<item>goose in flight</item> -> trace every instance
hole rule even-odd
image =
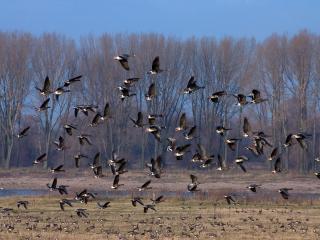
[[[40,163],[46,161],[46,157],[47,155],[48,154],[44,153],[42,154],[33,161],[33,165],[39,164]]]
[[[83,75],[80,75],[69,79],[64,82],[64,87],[68,87],[72,84],[76,82],[79,82],[81,80],[82,76]]]
[[[160,61],[159,56],[156,56],[153,61],[152,64],[152,69],[146,73],[153,75],[163,72],[162,68],[161,70],[160,67]]]
[[[151,180],[149,180],[147,181],[142,185],[139,187],[137,187],[138,191],[142,191],[147,190],[153,188],[148,186],[151,184]]]
[[[38,111],[39,112],[44,111],[50,108],[48,105],[50,100],[50,98],[48,98],[39,106],[41,107],[37,107],[35,108],[37,112]]]
[[[117,60],[125,70],[129,71],[130,69],[128,61],[129,57],[133,57],[136,55],[132,54],[134,55],[124,54],[123,54],[121,55],[116,56],[115,55],[114,60]]]
[[[184,90],[185,95],[186,94],[190,94],[200,89],[206,88],[203,86],[199,86],[198,87],[197,82],[194,78],[194,76],[191,76],[191,77],[188,82],[187,86]]]
[[[29,131],[30,127],[31,126],[29,126],[25,128],[17,134],[18,139],[20,139],[27,136],[27,132]]]
[[[41,95],[46,96],[50,94],[51,93],[53,92],[50,89],[50,81],[48,76],[46,76],[43,87],[42,88],[36,87],[35,88],[39,91]]]
[[[193,191],[197,191],[197,188],[199,184],[198,180],[196,176],[191,174],[190,176],[191,180],[191,184],[190,182],[187,186],[188,191],[193,192]]]
[[[207,98],[209,99],[214,103],[218,103],[221,97],[225,96],[226,94],[227,96],[227,92],[225,91],[218,91],[216,92],[215,92],[210,96]]]
[[[71,136],[72,136],[73,132],[73,130],[74,130],[78,129],[74,126],[70,124],[65,124],[63,127],[68,135]]]
[[[251,99],[250,103],[257,104],[261,103],[265,101],[267,101],[267,99],[265,99],[261,98],[261,94],[259,90],[255,89],[253,89],[251,93],[250,95],[249,93],[248,97],[252,98]]]

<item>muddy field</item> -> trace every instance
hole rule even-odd
[[[234,172],[223,173],[210,171],[197,172],[191,171],[177,172],[169,171],[164,174],[161,179],[150,178],[146,172],[130,172],[123,175],[120,181],[125,185],[116,190],[110,189],[113,177],[109,175],[101,179],[95,179],[90,171],[81,170],[58,174],[58,184],[68,185],[68,195],[60,196],[58,192],[49,192],[45,184],[51,182],[54,176],[46,171],[37,169],[20,169],[9,171],[0,171],[0,202],[0,239],[136,239],[313,239],[320,239],[320,199],[319,180],[313,175],[303,176],[288,174],[275,175],[265,171],[252,171],[246,174]],[[59,209],[59,200],[63,198],[74,199],[76,193],[86,188],[97,194],[95,199],[90,200],[88,204],[74,202],[72,207],[66,207],[65,212]],[[156,205],[156,211],[150,210],[144,214],[142,206],[133,207],[130,200],[132,194],[142,196],[145,204],[149,204],[153,194],[157,196],[164,195],[165,201]],[[190,180],[190,173],[197,175],[200,183],[198,192],[188,193],[186,187]],[[136,188],[149,179],[152,179],[151,189],[139,194]],[[290,193],[289,200],[284,200],[278,192],[278,188],[294,188]],[[226,194],[232,194],[236,200],[238,204],[228,206],[224,198]],[[16,202],[20,200],[26,200],[30,202],[28,209],[17,209]],[[87,218],[79,218],[74,211],[78,208],[85,208],[88,214]],[[251,183],[262,184],[261,188],[255,193],[249,191],[246,187]],[[103,209],[98,208],[97,201],[110,201],[110,207]],[[11,190],[15,196],[8,196]],[[7,212],[3,208],[13,208]]]

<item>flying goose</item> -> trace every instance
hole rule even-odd
[[[182,113],[182,115],[180,117],[179,122],[179,126],[175,128],[177,129],[174,130],[178,131],[185,130],[187,129],[186,118],[186,113]]]
[[[20,139],[28,135],[27,134],[27,133],[30,128],[30,126],[29,126],[25,128],[17,134],[18,139]]]
[[[90,198],[95,199],[95,194],[87,191],[87,189],[84,189],[84,190],[79,193],[80,194],[76,193],[75,200],[77,200],[83,203],[87,204],[87,203],[89,199]]]
[[[56,96],[56,100],[59,101],[59,96],[65,93],[70,92],[72,92],[68,89],[64,89],[64,86],[60,87],[58,87],[58,88],[54,90],[53,94]]]
[[[115,55],[114,60],[120,61],[119,62],[124,69],[128,71],[130,70],[128,62],[128,58],[130,57],[134,57],[136,55],[132,54],[134,55],[124,54],[123,54],[121,55],[116,56]]]
[[[164,116],[161,114],[148,114],[147,118],[148,120],[148,124],[150,125],[154,125],[156,124],[156,120],[157,118],[161,118]]]
[[[59,165],[59,166],[55,168],[51,168],[50,171],[51,173],[64,172],[66,171],[63,169],[63,166],[65,165]]]
[[[292,135],[291,133],[287,135],[285,142],[283,145],[285,148],[289,147],[293,145],[293,133]]]
[[[147,129],[146,127],[146,132],[148,132],[152,134],[153,134],[153,135],[158,142],[161,142],[161,131],[163,127],[161,127],[156,125],[153,125],[149,126]]]
[[[245,117],[244,116],[243,129],[243,135],[244,137],[248,137],[250,132],[251,132],[251,126],[247,118]]]
[[[109,103],[106,103],[104,109],[102,116],[100,113],[100,120],[103,121],[107,120],[107,119],[111,118],[111,114],[110,107]]]
[[[153,209],[151,210],[155,211],[157,210],[153,207],[156,207],[152,204],[148,204],[143,206],[144,210],[144,213],[147,213],[149,209]]]
[[[157,74],[163,71],[164,70],[160,69],[160,63],[159,56],[156,56],[153,61],[152,64],[152,69],[146,73],[153,75]]]
[[[100,209],[104,209],[108,207],[110,207],[110,204],[109,206],[110,202],[108,201],[104,203],[97,202],[97,204]]]
[[[89,125],[91,127],[96,127],[99,123],[99,121],[101,118],[102,117],[100,113],[96,113],[94,117]]]
[[[103,174],[102,173],[102,166],[99,166],[92,168],[96,179],[97,178],[102,178],[106,176]]]
[[[73,207],[73,206],[70,200],[66,199],[61,199],[59,202],[60,208],[63,212],[65,210],[64,206],[67,205],[71,207]]]
[[[160,203],[164,201],[164,198],[163,200],[164,196],[162,195],[158,196],[160,197],[155,197],[155,196],[154,192],[153,195],[152,199],[149,200],[151,200],[153,205],[159,204]]]
[[[218,103],[220,98],[223,96],[227,95],[227,92],[225,91],[219,91],[215,92],[210,96],[207,98],[209,99],[214,103]]]
[[[121,101],[125,101],[123,100],[125,99],[136,95],[136,93],[131,93],[129,88],[120,86],[119,88],[118,86],[119,91],[121,92],[120,97]]]
[[[203,163],[202,167],[206,167],[210,164],[214,157],[214,155],[208,156],[205,149],[203,145],[199,144],[197,144],[198,152],[200,157],[199,161]]]
[[[230,149],[230,150],[234,151],[236,150],[236,146],[237,142],[241,140],[242,139],[232,138],[228,138],[230,139],[226,139],[225,143],[227,144]]]
[[[246,106],[244,105],[248,104],[246,97],[244,94],[235,94],[233,95],[236,99],[237,98],[238,103],[236,104],[239,106]]]
[[[175,151],[176,147],[176,139],[174,138],[168,137],[170,138],[167,138],[168,143],[167,147],[167,151],[171,151],[171,152]]]
[[[278,154],[278,149],[276,146],[272,151],[269,157],[268,158],[269,161],[272,161]]]
[[[75,107],[73,107],[74,111],[74,114],[77,119],[78,113],[79,111],[83,113],[86,116],[88,116],[89,111],[94,112],[96,112],[98,108],[98,106],[92,105],[78,105]]]
[[[129,171],[125,169],[125,168],[127,164],[127,160],[126,162],[124,158],[120,159],[118,160],[120,160],[118,164],[119,164],[118,168],[116,170],[115,166],[116,166],[115,164],[111,164],[109,165],[111,169],[111,171],[113,174],[114,175],[119,175],[127,172]]]
[[[142,202],[142,198],[140,197],[133,197],[133,193],[132,195],[132,199],[131,200],[132,206],[136,207],[137,206],[137,202],[138,203],[143,206],[145,204]]]
[[[88,213],[85,211],[88,209],[84,209],[80,208],[78,209],[75,210],[75,211],[78,217],[83,217],[87,218],[88,217]]]
[[[131,87],[134,83],[139,82],[137,81],[141,78],[135,77],[133,78],[129,78],[124,80],[123,82],[124,86],[128,88]]]
[[[257,192],[257,188],[260,188],[261,186],[262,185],[254,184],[250,184],[247,188],[250,190],[255,193]]]
[[[89,165],[92,169],[94,168],[98,168],[96,167],[100,166],[100,152],[97,152],[93,158],[92,164],[89,164]]]
[[[235,159],[235,163],[244,171],[242,172],[246,172],[246,168],[244,167],[243,163],[249,159],[247,157],[242,155],[243,156],[239,156]]]
[[[281,194],[281,195],[283,198],[287,200],[289,197],[289,190],[294,190],[291,188],[282,188],[277,191]]]
[[[145,95],[146,101],[151,101],[156,95],[156,88],[155,83],[151,83],[151,85],[149,87],[148,91]]]
[[[192,192],[194,191],[198,191],[197,188],[197,187],[199,184],[199,183],[196,176],[191,174],[190,176],[191,180],[191,184],[190,182],[187,186],[188,191]]]
[[[149,186],[151,182],[151,180],[146,181],[143,185],[142,185],[139,187],[137,187],[138,191],[142,191],[147,190],[152,188],[153,187],[149,187]]]
[[[55,141],[53,142],[56,146],[57,147],[56,150],[61,151],[63,151],[65,149],[64,138],[61,136],[60,135],[58,141]]]
[[[176,160],[182,160],[185,153],[189,152],[188,151],[187,149],[192,145],[190,144],[184,144],[186,145],[182,145],[175,148],[174,155],[176,156]]]
[[[314,174],[316,177],[320,179],[320,172],[315,172]]]
[[[81,158],[88,158],[88,156],[80,153],[79,153],[75,155],[74,156],[75,164],[76,168],[79,168],[79,162]]]
[[[259,90],[255,89],[253,89],[251,93],[252,94],[250,94],[247,96],[251,98],[251,103],[256,104],[263,103],[261,102],[267,101],[267,99],[263,99],[261,98],[261,94]]]
[[[191,77],[188,82],[187,86],[184,90],[185,95],[186,94],[190,94],[200,89],[206,88],[203,86],[199,86],[198,87],[197,82],[198,81],[194,80],[194,76],[191,76]]]
[[[228,168],[226,165],[226,164],[223,160],[220,154],[219,153],[217,157],[218,161],[218,166],[217,170],[220,171],[227,170]]]
[[[232,130],[231,128],[226,128],[223,126],[217,126],[216,129],[216,134],[217,132],[220,136],[224,136],[226,132]]]
[[[279,157],[275,160],[273,169],[272,173],[278,173],[282,171],[281,162],[281,158]]]
[[[225,195],[224,197],[226,200],[228,205],[232,204],[230,203],[236,204],[236,200],[232,197],[234,196],[229,195]]]
[[[50,94],[51,93],[50,86],[50,81],[48,76],[46,76],[43,87],[41,90],[40,88],[36,86],[35,88],[39,91],[41,95],[46,96]]]
[[[29,202],[25,200],[21,200],[23,201],[19,201],[17,202],[17,206],[19,209],[21,205],[22,206],[26,209],[27,209],[27,207],[29,204]]]
[[[51,185],[48,183],[47,182],[47,186],[51,192],[52,191],[53,191],[57,189],[57,178],[54,178],[54,179]]]
[[[135,121],[133,118],[129,117],[132,122],[134,123],[134,127],[141,128],[144,126],[143,121],[143,116],[142,112],[138,112],[137,117],[137,118]]]
[[[82,77],[82,75],[80,75],[69,79],[64,82],[64,87],[68,87],[72,84],[76,82],[80,81],[80,80]]]
[[[123,184],[119,184],[119,179],[120,175],[118,174],[116,174],[114,178],[113,185],[111,187],[112,189],[116,189],[120,187],[121,185],[125,185]]]
[[[121,164],[126,161],[125,160],[124,158],[118,158],[118,155],[117,154],[113,149],[111,159],[108,160],[108,165],[111,166],[109,165]]]
[[[86,142],[88,145],[92,145],[91,140],[88,138],[92,135],[86,134],[82,134],[78,136],[77,137],[79,141],[80,145],[84,145]]]
[[[300,133],[296,133],[298,134],[294,134],[293,133],[292,138],[296,139],[302,149],[306,149],[307,151],[307,145],[305,140],[309,137],[313,136],[310,134]]]
[[[35,165],[42,162],[46,160],[46,157],[47,155],[48,154],[44,153],[42,154],[33,161],[33,165]]]
[[[194,136],[196,132],[196,128],[197,128],[195,124],[194,126],[190,128],[188,132],[184,134],[185,139],[187,140],[191,140],[196,136]]]
[[[38,111],[39,112],[47,110],[47,109],[51,107],[48,106],[48,104],[50,100],[50,98],[48,98],[39,106],[41,107],[35,108],[37,112]]]
[[[151,175],[155,177],[156,178],[160,178],[161,176],[162,169],[162,165],[161,161],[162,159],[160,154],[156,159],[155,161],[154,158],[151,158],[151,163],[147,163],[146,166],[147,167],[149,168],[150,174]]]
[[[65,124],[63,127],[68,135],[71,136],[72,136],[72,131],[78,129],[76,127],[70,124]]]
[[[66,194],[67,195],[68,194],[67,187],[69,186],[65,185],[60,185],[56,188],[61,195]]]

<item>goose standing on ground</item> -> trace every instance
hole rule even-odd
[[[29,126],[25,128],[17,134],[18,139],[20,139],[27,136],[27,132],[29,131],[30,127],[31,126]]]

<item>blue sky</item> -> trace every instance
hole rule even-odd
[[[284,33],[292,35],[303,29],[307,29],[314,33],[320,33],[320,0],[50,0],[1,0],[0,31],[10,31],[15,30],[31,32],[38,35],[44,32],[58,32],[77,39],[83,35],[89,34],[99,35],[104,32],[115,33],[138,33],[149,32],[162,33],[180,38],[208,36],[213,36],[220,38],[225,36],[244,37],[254,37],[261,40],[273,33]]]

